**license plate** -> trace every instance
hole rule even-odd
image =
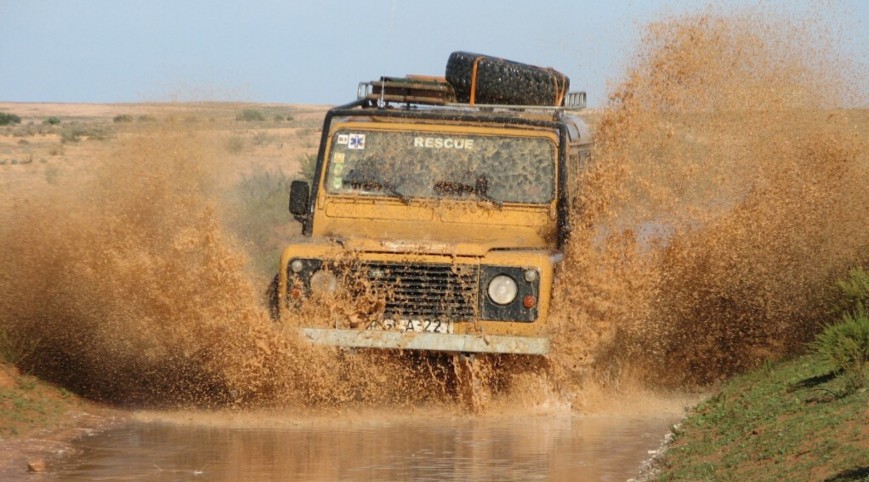
[[[453,333],[453,322],[449,321],[427,320],[382,320],[373,322],[369,325],[368,329],[376,330],[435,333]]]

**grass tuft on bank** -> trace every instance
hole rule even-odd
[[[834,304],[833,316],[837,321],[826,326],[811,346],[812,353],[777,364],[770,363],[753,372],[732,378],[719,393],[697,407],[687,419],[674,430],[674,441],[659,464],[658,480],[775,481],[869,481],[869,368],[869,321],[865,307],[869,304],[869,276],[865,270],[857,268],[850,272],[848,278],[838,283],[839,295]]]
[[[86,402],[65,389],[41,380],[30,374],[21,372],[18,366],[26,366],[29,358],[39,347],[38,341],[25,339],[0,326],[0,442],[15,437],[30,435],[41,430],[55,430],[68,424],[73,412],[86,406]]]
[[[847,377],[843,377],[819,354],[811,354],[736,377],[729,381],[720,393],[698,406],[675,432],[676,437],[661,463],[660,481],[684,480],[751,481],[809,480],[822,481],[868,480],[869,471],[869,389],[849,390]]]
[[[72,413],[85,407],[85,402],[67,390],[42,381],[31,375],[21,373],[12,365],[0,363],[0,441],[13,437],[26,436],[41,430],[55,430],[67,424]]]

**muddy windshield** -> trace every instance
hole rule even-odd
[[[390,196],[406,201],[412,198],[458,198],[483,199],[496,203],[549,203],[554,197],[556,147],[550,139],[541,138],[472,135],[423,132],[398,132],[347,130],[334,133],[326,180],[327,193],[338,194]]]

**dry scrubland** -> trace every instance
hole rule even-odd
[[[115,149],[119,140],[158,129],[207,133],[223,155],[215,159],[212,168],[222,187],[228,188],[243,178],[264,171],[281,171],[290,177],[296,174],[305,155],[316,154],[325,106],[253,105],[230,103],[198,104],[125,104],[103,105],[90,104],[0,103],[0,112],[12,113],[20,117],[20,123],[0,126],[0,165],[3,169],[2,192],[6,203],[13,202],[25,192],[38,186],[38,181],[55,184],[63,178],[75,178],[88,172],[92,167],[87,164]]]
[[[122,141],[137,137],[151,137],[180,132],[203,137],[213,146],[212,158],[204,175],[210,185],[224,221],[256,258],[252,261],[257,275],[267,276],[282,242],[299,231],[286,214],[284,197],[289,180],[309,175],[302,167],[316,154],[325,106],[227,103],[161,104],[106,104],[0,103],[0,111],[20,116],[20,123],[0,126],[0,201],[10,210],[43,189],[70,188],[85,181],[95,174],[96,164],[114,155]],[[158,152],[143,156],[143,161],[161,164]]]

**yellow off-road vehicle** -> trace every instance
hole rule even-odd
[[[552,105],[518,105],[506,102],[481,104],[462,100],[454,85],[442,78],[408,76],[360,84],[356,101],[329,110],[325,118],[313,182],[292,182],[289,207],[307,239],[287,246],[282,253],[279,272],[270,289],[271,314],[280,319],[312,299],[321,304],[327,297],[340,297],[355,310],[330,319],[303,320],[302,333],[311,342],[345,347],[426,350],[461,353],[499,353],[545,355],[551,346],[547,334],[552,289],[564,243],[570,234],[571,182],[587,158],[591,139],[586,125],[573,113],[585,105],[585,93],[566,93],[566,81]]]

